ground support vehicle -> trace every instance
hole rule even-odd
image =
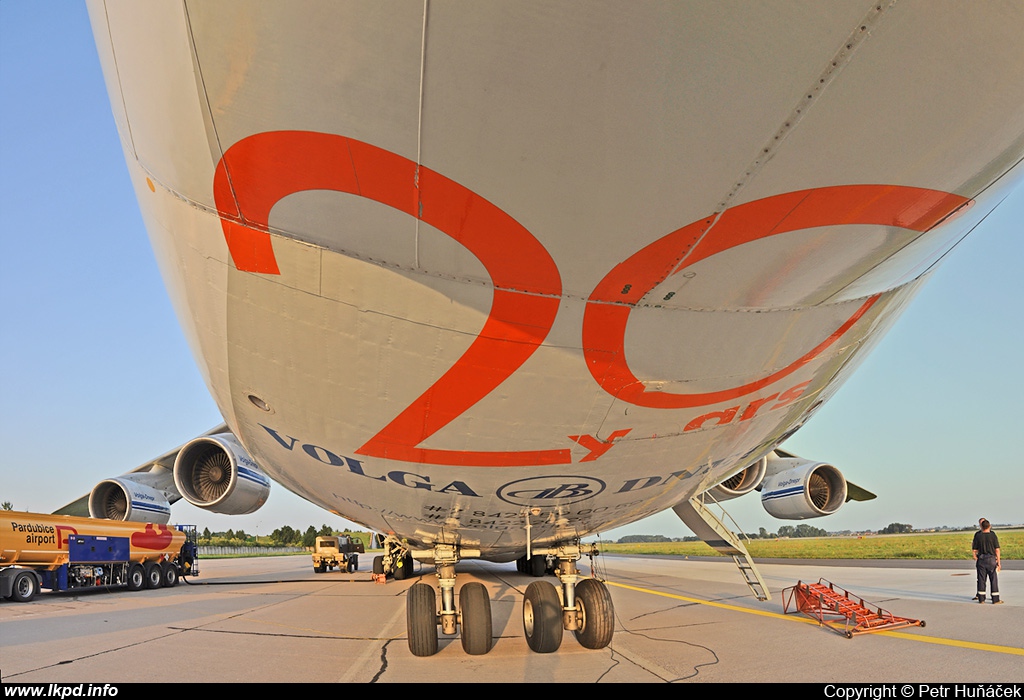
[[[199,575],[196,527],[191,525],[178,526],[17,512],[4,512],[0,527],[0,596],[19,602],[29,602],[42,588],[54,591],[103,587],[126,587],[130,590],[173,586],[184,576]]]
[[[358,553],[362,552],[364,548],[361,542],[350,537],[342,535],[343,536],[321,536],[316,538],[314,549],[312,556],[313,568],[316,573],[322,573],[336,568],[350,573],[358,570]]]

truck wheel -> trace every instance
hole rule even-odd
[[[161,587],[163,579],[162,570],[161,572],[160,565],[156,562],[148,562],[144,565],[145,583],[145,587],[148,589],[155,589]]]
[[[14,577],[10,599],[19,602],[29,602],[34,598],[39,589],[38,582],[33,572],[28,571],[23,571]]]
[[[178,583],[179,577],[177,568],[170,562],[166,561],[161,564],[161,585],[164,587],[173,587]]]
[[[146,581],[144,567],[140,564],[136,562],[129,566],[127,578],[127,587],[129,591],[135,591],[142,590],[145,586]]]
[[[350,556],[347,565],[347,569],[350,574],[358,570],[358,557],[354,554]]]

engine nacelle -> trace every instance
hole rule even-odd
[[[176,457],[173,469],[174,481],[180,495],[191,504],[214,512],[231,515],[242,515],[254,512],[264,504],[269,496],[271,481],[251,458],[233,435],[220,434],[197,438],[183,446]]]
[[[717,502],[729,500],[746,494],[758,487],[761,483],[765,476],[767,467],[767,458],[764,457],[740,472],[707,491]]]
[[[166,524],[170,518],[170,503],[165,492],[124,477],[103,480],[93,488],[89,496],[89,513],[93,518]]]
[[[830,464],[811,461],[796,457],[773,457],[769,459],[768,472],[761,489],[762,504],[767,512],[773,516],[782,519],[799,520],[829,515],[837,511],[847,501],[847,483],[841,472]]]

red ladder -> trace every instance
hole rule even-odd
[[[819,624],[827,627],[851,639],[856,634],[914,626],[925,627],[925,621],[899,617],[846,591],[825,579],[820,579],[818,583],[806,583],[799,582],[794,586],[783,590],[784,613],[789,614],[790,603],[795,602],[795,612],[803,613],[817,620]]]

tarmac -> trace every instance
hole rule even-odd
[[[203,560],[200,577],[174,587],[132,593],[125,590],[42,593],[31,603],[0,602],[0,675],[4,683],[274,683],[511,683],[672,683],[695,682],[742,683],[908,684],[921,698],[921,684],[1021,684],[1024,680],[1024,568],[1012,561],[999,576],[1004,605],[977,604],[973,562],[757,562],[772,599],[757,601],[731,560],[607,555],[579,562],[581,573],[606,579],[615,605],[616,629],[610,647],[586,650],[566,631],[559,651],[547,655],[530,652],[523,634],[522,595],[534,578],[516,572],[514,565],[471,561],[460,563],[458,585],[481,580],[489,591],[493,622],[493,649],[483,656],[466,655],[458,638],[441,635],[438,654],[425,658],[411,655],[406,641],[405,592],[418,580],[438,586],[433,569],[417,563],[413,579],[375,583],[367,570],[372,557],[367,553],[356,573],[314,573],[309,556]],[[846,636],[795,610],[790,589],[799,582],[816,584],[823,579],[901,618],[922,621],[926,624]]]

